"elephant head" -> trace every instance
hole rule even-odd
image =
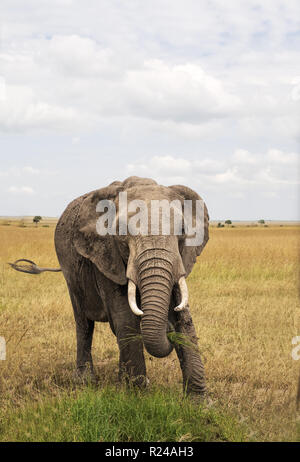
[[[194,205],[197,200],[201,200],[199,195],[187,187],[178,185],[167,187],[159,185],[154,180],[135,177],[131,177],[123,182],[115,182],[107,187],[90,193],[85,196],[80,208],[74,230],[74,245],[80,254],[94,263],[100,272],[119,285],[128,285],[128,300],[131,310],[137,315],[141,315],[141,330],[144,344],[148,353],[156,357],[165,357],[171,352],[173,347],[167,336],[168,324],[168,316],[172,291],[175,285],[180,286],[181,300],[175,310],[180,310],[186,308],[188,301],[188,291],[185,278],[189,275],[196,260],[208,240],[208,212],[204,205],[204,236],[201,243],[193,245],[185,245],[187,237],[184,230],[175,232],[175,226],[170,226],[170,232],[166,234],[161,232],[161,222],[164,214],[159,214],[159,233],[152,234],[151,221],[147,216],[146,231],[138,233],[121,232],[120,222],[125,218],[121,216],[120,193],[127,192],[127,203],[133,203],[139,208],[141,199],[147,206],[147,211],[151,210],[151,201],[159,201],[166,200],[178,205],[184,205],[184,201],[189,201]],[[95,211],[100,201],[111,201],[116,211],[113,226],[116,233],[101,235],[97,229],[97,221],[100,215]],[[139,295],[140,307],[137,302],[137,292]],[[128,209],[129,220],[132,212]]]

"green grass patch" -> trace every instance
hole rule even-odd
[[[192,349],[196,351],[198,351],[198,346],[193,343],[192,342],[188,336],[183,333],[180,333],[175,331],[171,331],[167,333],[167,336],[171,343],[175,345],[181,346]]]
[[[18,411],[11,409],[0,415],[0,441],[55,442],[80,442],[97,441],[108,442],[171,441],[244,441],[246,437],[245,429],[234,418],[215,408],[200,404],[196,404],[191,399],[184,397],[178,392],[158,389],[149,391],[130,390],[124,388],[107,387],[100,390],[87,387],[83,389],[51,399],[43,400],[36,405],[28,404]]]

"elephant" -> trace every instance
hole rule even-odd
[[[193,204],[198,200],[202,200],[198,194],[188,187],[179,185],[163,186],[151,179],[132,176],[123,181],[115,181],[106,187],[92,191],[77,198],[70,203],[61,216],[55,230],[55,246],[60,268],[66,281],[74,313],[77,343],[77,373],[79,377],[95,377],[91,352],[94,322],[108,322],[113,333],[116,337],[119,349],[119,377],[142,387],[148,383],[145,364],[144,349],[153,357],[161,358],[169,355],[175,347],[182,373],[184,393],[206,396],[206,383],[203,365],[198,347],[197,338],[188,303],[188,291],[186,280],[209,238],[208,228],[209,220],[207,208],[204,203],[204,234],[202,242],[197,245],[185,245],[186,234],[149,234],[112,233],[100,234],[97,230],[97,221],[100,215],[96,212],[99,201],[111,201],[116,211],[115,222],[120,219],[119,192],[126,192],[128,201],[142,200],[147,204],[154,200],[180,201],[180,205],[189,200]],[[180,342],[172,341],[172,332],[186,338],[189,342]],[[40,268],[33,264],[31,272],[36,273],[51,269]]]

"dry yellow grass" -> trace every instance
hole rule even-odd
[[[291,355],[293,337],[300,334],[298,295],[299,281],[298,247],[299,228],[295,226],[285,227],[251,228],[243,227],[217,229],[212,227],[210,240],[188,280],[191,308],[205,362],[208,386],[212,400],[224,408],[228,408],[247,423],[252,432],[248,437],[259,440],[295,440],[295,401],[300,362],[294,361]],[[0,282],[0,335],[5,337],[7,342],[7,361],[0,361],[0,407],[18,406],[28,400],[39,400],[44,396],[58,394],[72,386],[72,376],[75,366],[75,329],[72,310],[65,282],[61,274],[44,274],[37,276],[18,273],[8,267],[7,262],[20,258],[30,258],[42,266],[58,266],[53,241],[54,225],[47,228],[37,227],[23,228],[13,224],[0,227],[1,251]],[[97,372],[102,382],[117,382],[118,348],[114,337],[107,324],[97,323],[93,346],[93,355]],[[176,354],[172,353],[167,359],[151,359],[146,353],[148,374],[150,381],[177,389],[181,387],[181,375]]]

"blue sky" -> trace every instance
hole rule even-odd
[[[132,175],[151,177],[165,185],[184,184],[193,188],[206,200],[212,219],[299,219],[299,182],[300,26],[300,3],[293,0],[264,0],[263,4],[254,1],[188,0],[116,1],[90,0],[86,2],[75,0],[2,0],[0,10],[0,215],[30,215],[59,216],[67,204],[78,195]]]

